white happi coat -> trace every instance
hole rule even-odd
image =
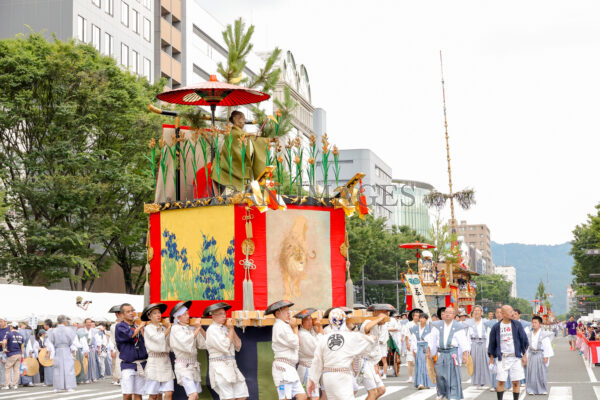
[[[151,323],[145,326],[144,331],[144,342],[148,354],[148,358],[145,370],[145,374],[147,379],[158,382],[167,382],[174,379],[174,375],[169,354],[170,348],[168,338],[165,334],[166,329],[161,323],[157,326]]]
[[[371,343],[367,347],[364,352],[368,361],[372,363],[378,363],[381,359],[381,352],[380,348],[379,341],[382,336],[382,325],[376,325],[370,330],[369,335],[373,335],[376,339]],[[361,333],[365,334],[365,328],[369,321],[365,320],[361,326]]]
[[[235,352],[241,350],[241,342],[239,347],[235,347],[234,341],[229,339],[229,329],[222,324],[218,324],[213,321],[206,331],[206,346],[208,350],[210,363],[209,364],[209,374],[211,386],[215,387],[227,385],[245,381],[245,378],[238,368],[235,358]]]
[[[275,359],[272,366],[272,374],[275,385],[278,386],[283,383],[292,383],[300,380],[299,376],[296,370],[295,366],[298,362],[299,342],[299,337],[293,331],[289,324],[277,318],[272,329],[272,348]],[[281,361],[276,360],[281,358]]]
[[[338,330],[325,335],[318,340],[309,374],[310,380],[317,385],[322,375],[324,385],[327,389],[327,398],[330,400],[346,400],[354,398],[351,366],[354,358],[358,355],[367,351],[379,354],[379,346],[377,340],[374,336],[356,332]]]
[[[194,337],[194,328],[187,325],[173,325],[171,329],[169,340],[170,346],[176,358],[175,365],[175,374],[179,384],[183,384],[183,377],[187,378],[195,382],[201,382],[201,375],[199,362],[197,360],[197,349],[206,349],[206,343],[204,338],[201,333]]]
[[[324,335],[316,334],[312,329],[309,331],[300,326],[299,331],[300,348],[299,346],[299,364],[297,370],[303,384],[307,384],[306,379],[303,377],[307,376],[307,371],[310,370],[315,351],[319,340]]]

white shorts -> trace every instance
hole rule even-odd
[[[143,395],[145,392],[145,378],[139,376],[136,370],[129,369],[121,370],[121,386],[122,394],[136,394]]]
[[[373,362],[369,361],[365,361],[363,368],[363,385],[367,391],[375,389],[379,387],[385,387],[379,375],[375,370]]]
[[[409,362],[414,362],[415,360],[412,348],[409,352],[409,350],[407,350],[406,357],[406,361]]]
[[[227,399],[247,398],[249,395],[248,389],[245,381],[227,384],[217,385],[212,388],[218,394],[220,399],[228,400]]]
[[[183,382],[178,382],[178,384],[184,388],[187,396],[189,396],[194,393],[202,393],[201,382],[196,382],[188,378],[184,377],[182,378]]]
[[[505,357],[500,361],[495,359],[497,373],[496,377],[497,381],[506,383],[509,373],[512,381],[520,381],[525,377],[521,359],[512,356],[510,357]]]
[[[277,388],[279,399],[293,399],[296,395],[301,394],[305,394],[305,392],[300,382],[301,381],[296,381],[292,383],[283,383],[277,386]]]
[[[171,392],[169,391],[174,391],[174,383],[173,379],[165,382],[159,382],[154,380],[146,379],[145,386],[145,394],[152,395],[156,395],[160,393]]]
[[[381,358],[386,358],[388,354],[388,350],[387,345],[380,345]]]

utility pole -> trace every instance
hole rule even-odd
[[[396,282],[396,309],[399,310],[399,286]],[[398,281],[398,264],[396,260],[396,281]]]
[[[361,273],[362,275],[362,304],[365,305],[366,305],[365,298],[365,279],[364,270],[364,266],[363,264]]]

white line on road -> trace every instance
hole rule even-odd
[[[477,386],[471,386],[463,390],[463,400],[474,400],[476,399],[487,390],[483,390],[481,389]]]
[[[570,386],[554,386],[550,388],[550,390],[548,400],[572,400],[572,387]]]
[[[380,398],[385,398],[389,395],[404,389],[408,387],[406,386],[393,386],[391,385],[386,387],[386,391],[385,394]],[[366,394],[356,397],[356,400],[365,400],[367,396],[367,394]],[[361,387],[362,390],[365,387]]]
[[[593,371],[590,365],[591,364],[587,362],[583,356],[582,354],[581,357],[581,358],[584,363],[585,366],[590,379],[590,382],[597,382],[597,380]]]
[[[431,396],[436,394],[436,388],[431,388],[433,389],[429,389],[418,391],[408,396],[403,398],[403,400],[425,400],[429,398]]]
[[[96,392],[87,394],[80,394],[82,391],[67,393],[62,392],[58,394],[62,395],[61,399],[74,400],[92,397],[101,394],[112,394],[115,396],[121,396],[121,390],[120,390],[104,391],[100,393]],[[38,399],[51,397],[47,395],[42,397],[37,397],[34,399]]]
[[[593,386],[593,389],[595,393],[597,400],[600,400],[600,386]]]
[[[89,392],[93,390],[87,389],[85,390],[81,390],[74,392],[70,393],[64,392],[54,392],[54,390],[40,391],[35,392],[31,391],[27,391],[25,392],[20,390],[14,391],[13,390],[1,393],[0,396],[9,395],[13,395],[5,398],[13,399],[24,398],[29,399],[33,398],[32,396],[36,395],[35,399],[40,398],[54,396],[59,394],[64,395],[76,394],[84,392]]]

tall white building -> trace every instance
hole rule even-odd
[[[515,266],[495,266],[495,274],[499,274],[505,276],[506,280],[512,283],[511,290],[511,294],[510,292],[511,297],[517,297],[517,284],[516,277],[517,275]]]
[[[571,286],[567,284],[566,293],[566,298],[567,312],[568,312],[573,308],[577,306],[577,303],[576,292]]]
[[[54,35],[61,40],[76,39],[82,42],[91,44],[102,53],[112,56],[122,67],[151,81],[154,73],[154,0],[2,0],[0,4],[0,38],[10,38],[20,33],[26,34],[31,31],[40,32],[50,41]]]

